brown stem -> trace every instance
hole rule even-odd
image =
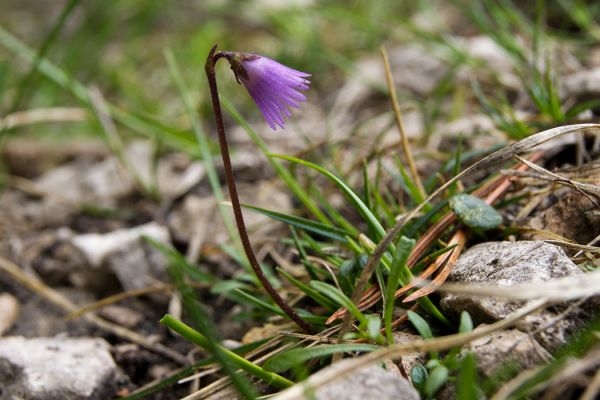
[[[219,52],[215,53],[217,46],[215,45],[209,53],[205,67],[209,85],[222,158],[233,210],[238,230],[243,247],[249,262],[256,276],[263,287],[276,304],[295,322],[307,333],[311,334],[315,332],[314,328],[297,314],[273,288],[264,274],[257,260],[252,248],[245,225],[236,186],[234,173],[230,158],[227,140],[226,138],[216,81],[215,64],[220,58],[227,58],[231,54],[227,52]]]

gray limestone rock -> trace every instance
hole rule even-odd
[[[118,230],[103,234],[89,233],[76,236],[71,240],[72,244],[81,252],[92,270],[106,268],[114,273],[125,290],[132,290],[154,285],[158,281],[163,281],[167,279],[166,267],[167,261],[161,253],[142,238],[145,236],[162,243],[170,243],[170,235],[167,228],[154,222],[147,224],[127,229]]]
[[[15,336],[0,339],[0,400],[26,399],[31,400],[90,400],[111,398],[114,394],[114,379],[116,372],[116,366],[111,356],[108,343],[102,339],[94,338],[72,338],[62,337],[29,339]]]
[[[565,254],[559,247],[540,241],[521,241],[517,242],[487,242],[472,247],[460,257],[449,277],[449,281],[479,285],[494,285],[506,287],[544,281],[583,273]],[[516,327],[524,332],[540,331],[535,334],[535,339],[548,350],[553,350],[566,343],[568,337],[582,327],[590,317],[592,306],[573,307],[566,315],[561,315],[571,304],[560,304],[524,318]],[[469,312],[476,323],[490,323],[503,319],[522,306],[524,302],[512,301],[495,298],[469,296],[457,294],[442,294],[441,306],[447,313],[456,315],[465,310]]]
[[[406,400],[417,400],[420,398],[418,393],[407,380],[385,370],[378,366],[372,366],[359,370],[348,376],[334,381],[330,384],[316,390],[314,398],[320,400],[338,400],[342,399],[349,400],[395,400],[399,399]]]
[[[468,352],[472,352],[475,356],[477,360],[477,366],[479,370],[485,377],[491,377],[496,370],[504,365],[512,364],[516,365],[519,369],[525,369],[551,361],[551,355],[532,337],[516,329],[509,330],[497,332],[472,342],[463,349],[463,353]]]

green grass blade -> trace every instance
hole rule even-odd
[[[264,369],[275,372],[282,372],[290,369],[293,367],[315,358],[329,356],[337,353],[350,352],[370,352],[378,349],[378,346],[366,344],[334,344],[332,345],[323,345],[306,348],[297,348],[275,355],[264,364]]]
[[[335,225],[350,232],[352,236],[356,237],[359,233],[355,226],[350,222],[331,204],[329,200],[318,188],[314,185],[310,187],[309,192],[313,199],[317,202],[330,218],[333,222],[333,225]]]
[[[295,278],[290,274],[286,271],[281,268],[278,268],[278,272],[282,274],[288,281],[298,288],[308,296],[314,300],[319,304],[331,311],[335,311],[338,307],[336,303],[330,300],[330,299],[308,285]]]
[[[398,157],[394,157],[396,164],[400,171],[402,181],[407,190],[407,192],[414,204],[419,204],[423,202],[425,198],[423,194],[416,183],[412,179],[408,173],[402,162]],[[430,208],[429,204],[427,207]]]
[[[362,165],[363,181],[363,196],[365,205],[370,209],[372,208],[371,199],[371,189],[369,180],[368,175],[368,170],[366,160],[364,160]]]
[[[190,366],[178,369],[163,379],[157,382],[151,383],[135,390],[127,396],[118,398],[121,400],[134,400],[143,399],[169,386],[174,385],[181,380],[194,374],[200,368],[207,366],[216,362],[215,358],[211,356]],[[265,343],[269,339],[264,339],[240,346],[232,350],[235,353],[241,355],[256,349]]]
[[[237,391],[246,399],[254,399],[255,395],[249,381],[235,371],[235,367],[239,365],[235,357],[244,360],[240,356],[220,346],[216,328],[200,303],[195,290],[188,285],[184,276],[184,270],[181,262],[171,262],[168,267],[171,277],[177,288],[186,312],[191,318],[195,326],[204,333],[204,335],[198,334],[195,330],[167,315],[161,322],[167,319],[165,323],[181,334],[195,343],[200,344],[199,342],[193,339],[201,340],[201,346],[215,358],[229,377]]]
[[[416,242],[403,236],[399,241],[394,256],[390,272],[388,276],[387,280],[384,310],[384,323],[388,344],[392,345],[394,342],[392,331],[393,308],[395,300],[394,294],[398,286],[400,278],[404,270],[408,270],[406,262]]]
[[[37,52],[27,75],[22,79],[17,88],[17,91],[13,101],[12,100],[11,112],[20,108],[23,100],[27,97],[28,91],[34,82],[35,75],[37,71],[40,61],[44,59],[49,50],[55,42],[58,36],[72,12],[81,0],[70,0],[63,8],[59,17]]]
[[[273,372],[268,371],[220,345],[213,344],[227,359],[238,368],[243,370],[277,388],[284,389],[295,383]],[[211,346],[209,339],[184,323],[167,314],[162,318],[160,322],[192,342],[208,351]]]
[[[302,263],[310,278],[317,281],[318,274],[315,268],[308,259],[307,253],[304,248],[304,244],[301,242],[297,232],[294,226],[290,226],[290,230],[292,235],[292,239],[295,246],[298,251],[299,256]]]
[[[174,134],[172,129],[166,129],[162,126],[111,104],[107,102],[110,113],[110,116],[120,123],[132,130],[138,133],[152,138],[159,137],[163,141],[169,145],[185,152],[190,153],[190,149],[195,148],[194,141],[179,135]],[[39,72],[65,90],[69,92],[77,99],[87,107],[91,107],[91,102],[87,88],[82,84],[70,76],[71,75],[47,59],[42,57],[39,61],[38,68]],[[31,65],[35,62],[36,52],[26,45],[0,26],[0,45],[4,46],[7,50]]]
[[[408,317],[411,322],[415,328],[424,339],[432,339],[433,335],[428,323],[418,314],[414,312],[409,310],[408,313]]]
[[[330,239],[342,242],[343,243],[347,241],[346,237],[351,235],[351,233],[343,229],[328,225],[301,217],[291,215],[268,210],[255,206],[243,204],[243,207],[260,213],[273,219],[287,224],[294,227],[299,228],[324,237]]]
[[[203,272],[193,265],[188,262],[182,254],[172,247],[161,242],[155,240],[147,236],[143,236],[143,239],[149,243],[163,254],[173,264],[174,264],[192,279],[197,282],[204,282],[212,284],[216,284],[219,280],[218,278],[211,274]]]
[[[356,319],[362,324],[367,325],[367,320],[363,313],[359,309],[344,293],[339,290],[334,286],[324,282],[312,281],[311,280],[310,285],[321,293],[335,301],[338,305],[343,307],[353,314]]]
[[[236,292],[249,303],[264,311],[271,314],[275,314],[284,318],[290,318],[283,311],[276,306],[268,303],[254,296],[239,289],[236,289]],[[321,325],[325,322],[327,318],[318,316],[301,309],[294,309],[298,314],[309,323]]]
[[[385,234],[385,230],[376,217],[360,198],[349,186],[338,177],[324,168],[318,165],[295,157],[275,154],[271,154],[270,157],[275,157],[296,163],[313,169],[325,176],[337,185],[344,193],[361,216],[378,235],[377,240],[380,240]]]

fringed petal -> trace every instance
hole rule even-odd
[[[241,80],[260,110],[269,126],[276,131],[276,124],[285,129],[285,117],[290,118],[291,114],[290,108],[299,108],[299,102],[306,101],[306,97],[299,91],[309,90],[310,81],[306,78],[312,75],[292,69],[266,57],[258,56],[258,57],[241,61],[249,79],[242,78]]]

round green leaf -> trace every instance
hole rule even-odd
[[[424,391],[430,399],[447,381],[449,376],[449,372],[447,368],[443,365],[439,365],[432,370],[425,384]]]
[[[477,197],[466,194],[460,194],[453,197],[449,200],[450,207],[460,221],[469,227],[483,230],[492,229],[498,226],[502,223],[502,216],[492,207]]]
[[[413,365],[410,374],[413,385],[419,392],[423,393],[424,391],[426,382],[428,378],[428,373],[426,368],[418,362]]]

